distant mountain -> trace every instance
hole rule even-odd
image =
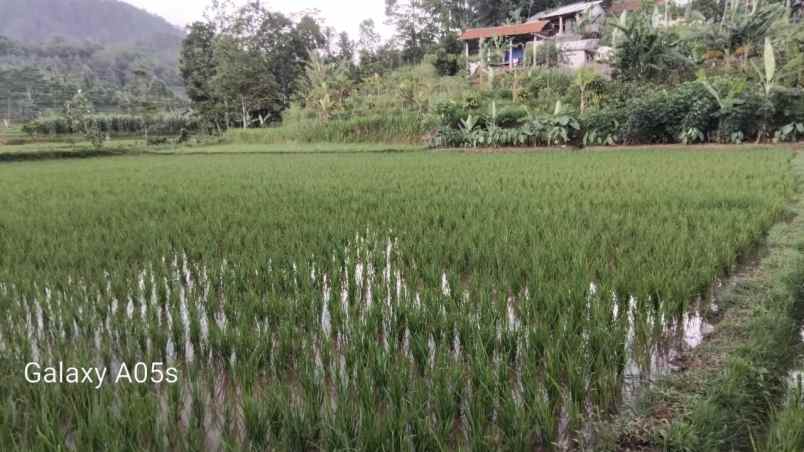
[[[142,42],[151,42],[155,39],[163,39],[173,41],[181,38],[184,32],[162,18],[118,0],[0,0],[0,35],[22,42],[45,42],[55,38],[62,38],[68,41],[90,41],[104,45],[136,44]]]
[[[177,66],[184,32],[161,18],[118,0],[0,0],[0,109],[0,117],[22,121],[62,110],[65,101],[71,98],[79,89],[88,94],[97,109],[101,111],[121,111],[121,96],[139,73],[148,73],[162,90],[165,105],[181,105],[184,90]]]

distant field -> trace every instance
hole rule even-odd
[[[694,300],[753,248],[779,216],[792,193],[791,152],[781,151],[644,152],[480,154],[415,152],[381,153],[382,148],[228,146],[181,150],[225,155],[150,155],[100,159],[0,164],[0,441],[21,450],[46,450],[54,444],[74,444],[76,449],[199,450],[228,444],[256,450],[453,450],[457,448],[535,450],[582,439],[587,417],[616,410],[624,400],[625,380],[634,367],[650,376],[652,351],[669,326],[697,308]],[[106,384],[99,390],[79,385],[29,385],[20,372],[29,360],[57,365],[58,358],[71,363],[96,363],[117,371],[121,363],[164,362],[179,369],[178,384]],[[292,155],[253,154],[267,149]]]
[[[137,154],[147,152],[165,154],[241,154],[264,153],[343,153],[378,152],[392,152],[422,150],[423,145],[401,144],[354,144],[332,143],[305,143],[273,144],[243,143],[230,136],[218,142],[211,137],[207,142],[176,145],[171,143],[145,147],[142,138],[115,138],[97,151],[90,143],[79,138],[65,137],[51,137],[47,139],[33,139],[17,129],[0,129],[0,160],[16,160],[57,158],[128,153]]]
[[[180,154],[244,154],[267,153],[345,153],[386,152],[413,151],[420,151],[424,149],[422,145],[388,144],[343,144],[339,143],[279,144],[249,144],[228,143],[212,146],[199,145],[184,147],[178,147],[174,149],[166,149],[167,152],[174,152]]]
[[[0,161],[27,159],[63,158],[78,155],[100,155],[112,153],[132,152],[142,149],[142,140],[130,138],[117,138],[106,144],[101,151],[95,150],[91,143],[76,137],[44,137],[34,138],[24,133],[18,128],[12,128],[8,129],[0,127]]]
[[[0,154],[26,154],[56,152],[72,152],[92,150],[91,143],[79,140],[77,140],[71,143],[62,141],[44,142],[32,142],[20,144],[8,145],[0,145]],[[104,145],[103,149],[124,150],[136,150],[142,148],[142,140],[132,139],[116,139]]]

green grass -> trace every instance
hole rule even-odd
[[[243,144],[225,143],[211,146],[207,145],[183,146],[165,150],[165,152],[183,154],[249,154],[270,153],[281,154],[304,153],[344,153],[348,154],[361,153],[378,153],[389,152],[420,151],[424,149],[421,145],[409,144],[375,144],[309,143],[301,144],[297,143],[279,144]]]
[[[424,137],[438,125],[430,118],[414,113],[395,113],[382,115],[378,114],[370,116],[355,116],[348,119],[333,119],[326,121],[312,120],[308,119],[304,120],[285,121],[280,127],[247,130],[231,129],[226,135],[236,144],[341,143],[355,144],[366,143],[387,143],[417,145],[423,145]]]
[[[361,153],[370,152],[377,153],[411,151],[422,151],[424,146],[415,144],[393,144],[371,143],[357,144],[335,143],[296,143],[262,144],[257,143],[245,144],[237,142],[231,135],[216,142],[213,138],[200,142],[180,145],[170,144],[145,147],[142,139],[130,138],[117,138],[106,144],[100,149],[96,149],[88,142],[76,138],[71,142],[62,137],[51,141],[33,141],[25,138],[21,144],[0,144],[0,161],[42,160],[81,157],[107,156],[127,154],[155,153],[164,154],[250,154],[271,153],[278,154],[301,153]]]
[[[142,140],[130,139],[116,139],[106,144],[100,149],[94,148],[91,143],[77,139],[72,142],[61,141],[25,142],[21,144],[0,144],[0,161],[35,160],[67,158],[77,156],[97,156],[136,152],[143,149]]]
[[[0,442],[20,450],[52,450],[70,442],[82,450],[196,450],[226,444],[235,450],[335,450],[452,450],[458,448],[527,450],[550,447],[581,429],[587,404],[603,415],[618,407],[629,332],[634,333],[634,354],[649,348],[662,326],[651,319],[674,317],[760,241],[793,194],[789,152],[745,151],[494,154],[429,153],[425,152],[136,156],[75,161],[23,162],[0,165],[0,344]],[[99,390],[80,385],[34,386],[23,381],[22,366],[35,358],[44,363],[101,364],[167,361],[182,371],[178,385],[108,385]],[[629,316],[629,296],[636,300]]]
[[[780,408],[774,413],[765,450],[769,452],[796,452],[804,450],[804,382],[791,378],[788,384],[784,402]],[[800,362],[797,369],[800,376],[804,368],[804,362]]]

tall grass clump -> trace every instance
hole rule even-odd
[[[389,115],[372,114],[368,116],[358,116],[346,119],[333,119],[325,122],[317,119],[305,119],[293,121],[287,121],[280,126],[260,129],[232,129],[226,133],[233,143],[248,144],[326,143],[354,143],[358,144],[373,143],[402,144],[418,144],[434,125],[433,121],[416,113],[398,113]]]

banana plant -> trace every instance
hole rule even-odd
[[[478,144],[482,144],[483,139],[482,134],[477,131],[479,123],[479,119],[470,114],[467,118],[460,121],[460,125],[463,137],[462,140],[464,143],[469,144],[473,147],[477,147]]]
[[[719,109],[716,115],[718,118],[718,130],[722,132],[724,119],[728,117],[736,111],[740,106],[744,104],[744,100],[728,95],[723,95],[717,91],[717,90],[708,80],[701,80],[700,82],[715,99],[718,105]],[[734,138],[730,136],[730,141],[734,143]]]
[[[556,102],[553,116],[550,121],[552,126],[548,132],[547,137],[547,142],[548,146],[555,144],[566,144],[571,140],[571,136],[576,132],[580,130],[580,124],[575,118],[563,113],[563,106],[560,100]]]
[[[628,11],[623,11],[619,17],[618,26],[614,27],[612,34],[612,47],[616,48],[622,32],[621,30],[627,26],[628,16]]]
[[[775,132],[773,141],[776,143],[784,142],[797,141],[802,137],[804,137],[804,123],[797,122],[785,125]]]
[[[680,134],[680,138],[683,144],[686,145],[700,142],[704,142],[705,137],[704,133],[700,129],[692,127],[684,131]]]
[[[757,144],[767,135],[770,114],[773,109],[773,105],[771,99],[771,93],[776,87],[776,61],[774,48],[770,38],[766,36],[764,47],[763,58],[764,70],[760,70],[752,60],[752,64],[760,79],[762,84],[764,97],[763,116],[763,121],[760,132],[757,137]]]
[[[465,132],[473,132],[476,128],[479,122],[477,118],[470,114],[466,119],[461,119],[460,121],[461,129]]]
[[[607,134],[605,135],[597,130],[593,129],[586,132],[583,137],[582,143],[584,147],[605,145],[606,146],[612,146],[617,144],[616,138],[611,134]]]
[[[770,38],[766,36],[765,40],[763,56],[763,69],[758,68],[755,63],[751,62],[754,68],[760,78],[766,98],[769,97],[771,92],[776,85],[776,61],[774,48]]]

